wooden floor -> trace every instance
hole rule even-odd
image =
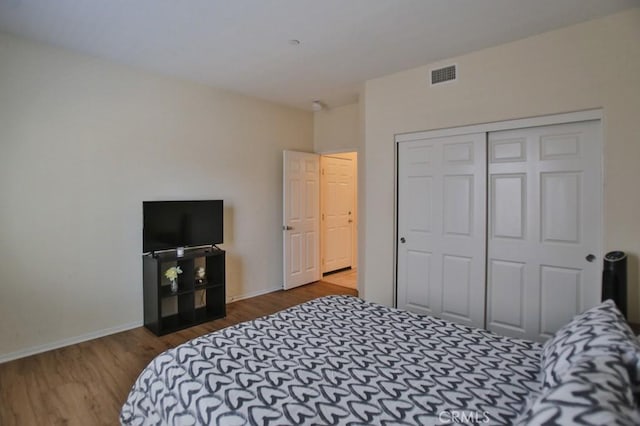
[[[323,281],[333,284],[339,285],[343,287],[347,287],[353,289],[357,289],[357,269],[349,269],[344,271],[333,273],[323,276]]]
[[[167,349],[206,333],[272,313],[315,298],[331,294],[345,294],[356,295],[357,291],[321,281],[284,292],[280,291],[240,301],[227,305],[227,317],[164,336],[158,337],[143,327],[6,363],[0,365],[0,425],[119,425],[119,411],[133,383],[143,368],[157,355]]]

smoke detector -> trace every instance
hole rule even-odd
[[[318,100],[313,100],[311,106],[312,106],[312,110],[316,112],[319,111],[321,111],[324,107],[322,103]]]

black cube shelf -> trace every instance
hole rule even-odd
[[[162,335],[226,316],[225,271],[225,251],[214,248],[187,250],[182,257],[177,255],[175,251],[166,252],[143,256],[144,325],[157,335]],[[177,278],[178,290],[172,293],[170,282],[165,276],[165,271],[174,266],[179,266],[183,272]],[[198,267],[205,267],[205,278],[201,280],[197,279],[195,274]]]

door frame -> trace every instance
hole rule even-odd
[[[321,280],[323,275],[321,261],[321,255],[323,251],[323,241],[321,219],[322,208],[321,203],[321,171],[319,165],[321,156],[333,156],[341,154],[351,153],[355,154],[354,159],[354,179],[353,183],[354,189],[354,221],[352,229],[352,269],[357,269],[359,258],[359,249],[358,239],[360,234],[358,229],[359,196],[359,171],[358,164],[359,152],[357,148],[335,150],[320,152],[316,151],[312,152],[306,152],[291,150],[283,150],[283,176],[282,180],[283,188],[283,201],[287,190],[284,170],[286,159],[286,152],[297,152],[303,154],[310,154],[318,156],[318,169],[317,173],[318,183],[318,208],[317,212],[319,217],[318,224],[318,241],[319,239],[317,254],[318,276],[317,280]],[[286,257],[287,255],[284,242],[286,235],[286,208],[283,203],[283,263],[283,281],[282,288],[285,290],[296,287],[285,285],[287,281],[285,277],[287,269]],[[360,287],[360,279],[358,279],[358,290]]]
[[[358,153],[355,149],[351,151],[342,151],[326,153],[319,153],[320,157],[320,165],[321,169],[320,176],[320,214],[321,218],[320,229],[320,242],[321,264],[321,277],[325,273],[324,268],[324,258],[325,242],[326,238],[325,233],[325,222],[322,215],[325,213],[325,193],[324,188],[325,184],[324,177],[322,170],[324,166],[323,162],[325,157],[344,158],[339,156],[343,154],[354,154],[352,166],[353,168],[352,184],[353,194],[352,222],[351,240],[351,269],[357,269],[358,255],[357,237],[358,235],[358,182]]]
[[[398,276],[398,201],[399,143],[423,139],[428,139],[475,133],[488,133],[503,130],[515,130],[530,127],[535,127],[598,120],[600,124],[599,135],[600,145],[599,149],[600,155],[600,182],[598,194],[600,209],[600,227],[596,252],[603,256],[604,238],[604,205],[603,201],[604,187],[604,147],[605,143],[603,131],[604,127],[604,114],[602,108],[572,112],[492,122],[480,124],[469,125],[416,132],[394,134],[394,222],[393,243],[394,260],[393,289],[393,306],[397,308]]]

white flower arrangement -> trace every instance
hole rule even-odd
[[[177,266],[166,269],[165,276],[167,278],[172,282],[178,279],[178,275],[183,273],[182,269],[178,266]]]

